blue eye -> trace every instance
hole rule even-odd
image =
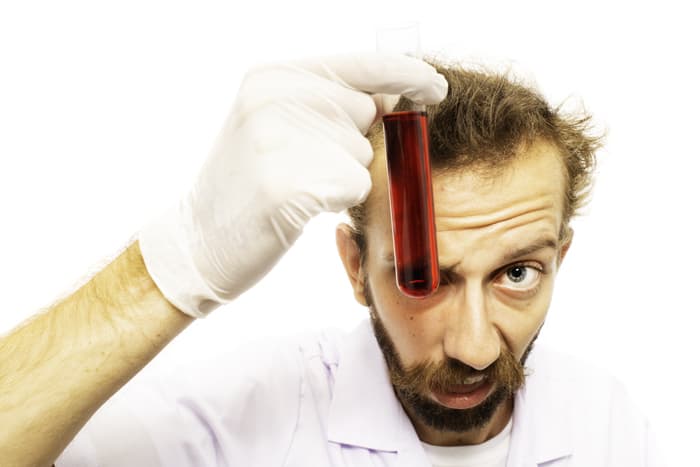
[[[528,272],[528,268],[524,266],[516,266],[507,270],[507,275],[509,279],[513,282],[517,283],[521,282],[527,278]]]
[[[540,267],[526,264],[516,264],[505,269],[501,275],[496,279],[496,285],[501,288],[517,291],[528,291],[535,288],[539,283],[543,272]]]

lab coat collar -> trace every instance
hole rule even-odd
[[[548,353],[536,347],[529,358],[526,365],[529,371],[524,387],[519,390],[515,398],[508,467],[529,467],[553,462],[559,459],[565,459],[573,454],[573,422],[572,408],[575,402],[569,394],[562,394],[561,385],[557,384],[558,370],[556,362],[551,362]]]
[[[346,337],[340,347],[339,358],[329,416],[328,435],[329,441],[345,445],[356,446],[378,451],[397,452],[406,448],[406,440],[417,439],[414,428],[394,393],[384,358],[374,336],[368,319]]]
[[[379,451],[411,453],[410,457],[417,461],[425,458],[414,427],[394,393],[384,358],[373,333],[368,319],[351,333],[340,346],[332,400],[329,414],[328,439],[332,442]],[[573,452],[571,405],[575,401],[569,401],[567,395],[557,394],[556,385],[551,384],[556,368],[549,368],[539,349],[535,348],[527,362],[532,374],[527,377],[525,386],[516,395],[514,409],[508,467],[534,466],[570,456]]]

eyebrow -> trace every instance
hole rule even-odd
[[[524,247],[511,249],[501,257],[499,264],[508,263],[522,257],[536,252],[543,249],[552,249],[556,250],[558,246],[558,242],[552,237],[548,236],[539,239],[532,243]],[[440,266],[440,272],[453,272],[457,265],[456,264],[449,266]],[[393,251],[382,257],[385,261],[393,263],[394,261],[394,256]]]
[[[547,236],[537,240],[531,244],[524,247],[510,250],[502,257],[500,263],[505,263],[510,262],[523,256],[526,256],[543,249],[551,249],[556,250],[558,246],[558,242],[553,237]]]

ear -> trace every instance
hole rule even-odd
[[[339,224],[336,229],[336,241],[338,252],[352,286],[355,298],[357,302],[364,306],[369,306],[364,295],[364,274],[360,259],[360,251],[352,236],[352,230],[350,226],[346,224]]]
[[[573,229],[567,226],[567,233],[563,243],[560,248],[559,255],[557,261],[557,266],[560,266],[564,259],[571,245],[573,239],[574,233]]]

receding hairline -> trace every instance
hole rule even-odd
[[[568,181],[568,174],[563,157],[562,150],[556,143],[545,137],[541,137],[531,141],[522,141],[518,148],[509,158],[501,160],[495,164],[478,158],[463,163],[436,168],[432,168],[431,173],[432,179],[457,178],[467,175],[474,175],[487,181],[493,181],[505,176],[506,172],[519,161],[535,156],[541,151],[533,152],[534,148],[539,147],[554,151],[561,170],[563,183],[562,189],[562,222],[566,224],[569,220],[565,218],[566,188]],[[367,227],[371,224],[375,216],[378,193],[383,193],[384,206],[388,205],[388,183],[386,169],[386,154],[383,138],[378,139],[376,137],[370,138],[374,151],[374,158],[369,168],[372,179],[372,189],[364,204]]]
[[[576,111],[565,111],[562,106],[552,106],[537,88],[534,80],[524,80],[511,69],[506,70],[483,66],[477,67],[436,57],[425,60],[445,77],[449,85],[447,95],[443,101],[426,109],[431,150],[432,173],[435,178],[451,174],[470,174],[488,180],[498,178],[518,157],[522,146],[530,147],[537,140],[545,140],[558,152],[560,162],[565,169],[564,207],[560,238],[568,237],[571,233],[569,222],[589,200],[596,163],[596,152],[601,147],[604,135],[595,133],[591,115],[582,108]],[[365,258],[366,254],[365,232],[370,220],[375,218],[377,194],[388,190],[379,184],[387,185],[385,175],[374,172],[373,177],[375,184],[366,202],[349,209],[353,237]],[[384,141],[381,118],[368,131],[367,136],[374,148],[376,159],[382,158]],[[402,96],[392,111],[413,110],[412,103]]]

